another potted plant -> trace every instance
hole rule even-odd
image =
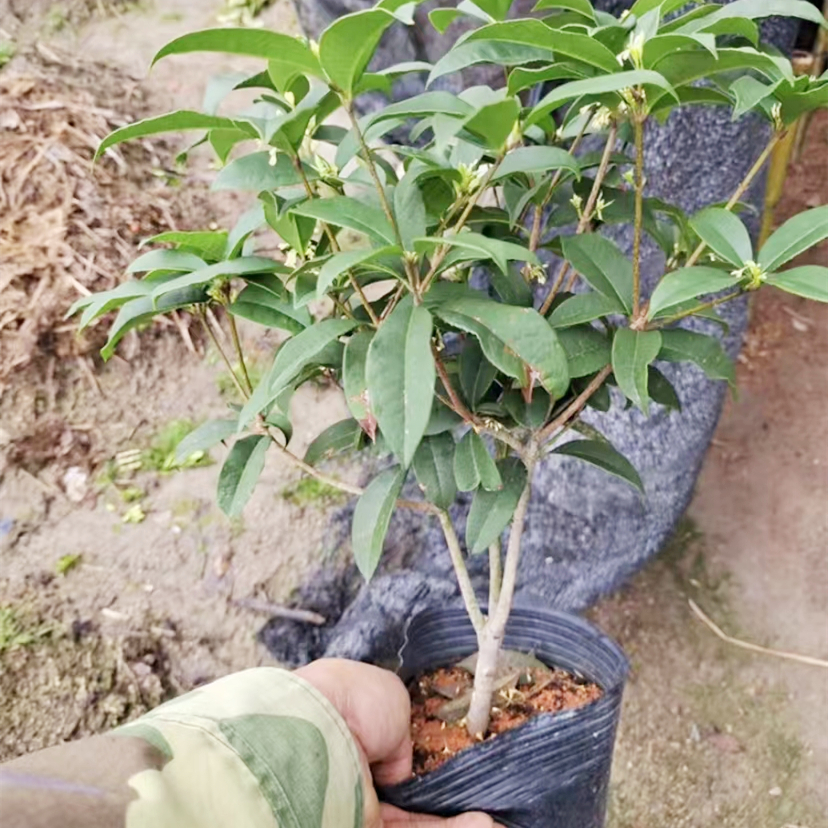
[[[263,58],[262,73],[212,84],[206,112],[176,112],[122,128],[104,141],[98,155],[119,142],[171,131],[197,130],[222,164],[214,186],[254,191],[259,201],[231,232],[165,233],[129,269],[144,276],[76,303],[82,327],[118,308],[103,355],[109,357],[126,331],[182,307],[202,319],[245,403],[186,437],[180,456],[233,441],[219,479],[218,502],[229,515],[240,514],[270,451],[303,471],[357,498],[352,537],[356,564],[367,579],[376,570],[393,510],[412,509],[441,522],[465,605],[466,615],[448,610],[422,620],[409,631],[407,669],[419,674],[477,652],[472,692],[452,701],[469,736],[486,741],[388,795],[400,805],[441,813],[484,807],[508,825],[602,826],[611,752],[626,667],[620,650],[582,621],[543,610],[511,611],[534,467],[549,452],[579,458],[642,488],[637,472],[602,435],[579,421],[583,408],[630,404],[647,413],[652,403],[678,408],[679,401],[658,362],[694,362],[713,378],[734,382],[734,369],[716,338],[717,306],[768,284],[801,296],[828,302],[828,268],[786,266],[795,256],[828,236],[828,205],[787,220],[757,253],[738,214],[740,199],[776,145],[803,114],[828,104],[828,78],[795,77],[788,59],[761,47],[756,19],[779,13],[825,23],[814,6],[799,1],[740,0],[724,7],[673,0],[639,0],[620,19],[594,10],[588,0],[540,0],[533,19],[506,20],[512,0],[489,0],[433,10],[430,20],[442,31],[459,15],[476,21],[436,65],[405,64],[374,72],[368,66],[387,28],[411,23],[414,4],[383,0],[376,7],[337,19],[315,42],[263,30],[217,29],[185,35],[162,49],[156,59],[202,50]],[[688,217],[671,204],[646,197],[646,122],[694,104],[729,106],[737,117],[751,110],[771,125],[768,146],[729,201]],[[488,739],[491,715],[547,679],[537,661],[508,654],[517,648],[596,683],[598,700],[556,716],[541,715],[507,734]],[[352,416],[320,434],[302,459],[290,451],[289,399],[297,387],[322,374],[341,385]],[[503,68],[503,88],[473,87],[459,94],[433,90],[360,117],[354,103],[363,92],[390,91],[396,78],[411,72],[429,73],[429,82],[484,61]],[[286,332],[268,371],[255,386],[247,369],[237,317]],[[323,469],[326,459],[374,443],[391,459],[364,490]],[[666,271],[651,295],[643,295],[639,273],[645,233],[664,251]],[[489,606],[482,606],[467,572],[464,555],[489,554]],[[217,115],[222,96],[236,89],[257,89],[258,99],[245,114]],[[601,232],[602,225],[623,222],[635,228],[631,260]],[[448,512],[459,491],[474,492],[462,545]],[[254,235],[264,227],[279,235],[284,256],[256,256]],[[226,353],[208,317],[210,307],[224,310],[234,352]],[[421,499],[401,499],[403,483],[412,472],[422,491]],[[473,268],[485,267],[490,286],[480,290],[469,283]],[[527,90],[555,83],[550,91],[528,106]],[[588,135],[604,142],[600,152],[578,151]],[[402,144],[380,141],[405,129],[411,138]],[[546,250],[562,258],[553,270],[539,256]],[[691,318],[709,323],[702,331],[681,326]]]

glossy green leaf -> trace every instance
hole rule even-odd
[[[774,271],[793,258],[828,237],[828,204],[798,214],[787,221],[770,236],[759,252],[758,265],[767,272]]]
[[[631,312],[633,279],[632,264],[614,242],[596,233],[562,237],[563,256],[583,278],[597,291],[608,298],[619,302],[627,312]]]
[[[540,263],[536,255],[524,246],[484,236],[477,233],[464,231],[455,235],[439,237],[428,237],[417,239],[417,244],[426,247],[437,247],[446,245],[468,251],[472,254],[469,258],[478,259],[482,261],[492,260],[503,273],[507,271],[509,261],[522,261],[536,264]]]
[[[614,53],[597,40],[586,35],[567,31],[554,30],[538,20],[524,19],[491,24],[480,28],[472,32],[462,44],[478,41],[501,41],[549,50],[558,58],[564,56],[595,67],[609,73],[615,73],[619,68]]]
[[[642,61],[644,68],[650,69],[658,63],[665,56],[679,51],[705,49],[715,56],[716,52],[715,36],[711,34],[685,35],[673,34],[663,34],[647,40],[644,45]]]
[[[533,307],[534,294],[531,286],[516,265],[509,266],[505,273],[496,268],[491,271],[490,275],[491,285],[504,304],[528,307]]]
[[[410,295],[401,301],[375,334],[368,351],[366,363],[366,376],[371,405],[382,433],[392,450],[405,468],[409,466],[427,426],[431,413],[436,371],[431,351],[432,316],[423,305],[415,305]]]
[[[774,91],[783,82],[781,79],[771,84],[764,83],[749,75],[744,75],[731,84],[729,90],[735,98],[735,105],[733,109],[732,120],[736,120],[746,113],[756,108],[772,96]]]
[[[552,407],[552,399],[544,389],[533,389],[532,400],[527,404],[521,391],[514,389],[505,392],[502,398],[502,403],[508,413],[518,424],[530,429],[538,429],[546,423]]]
[[[500,21],[504,20],[508,15],[513,0],[474,0],[474,4],[484,11],[490,17],[495,20]]]
[[[685,51],[667,55],[655,65],[658,71],[675,87],[686,84],[721,73],[747,69],[756,71],[773,81],[786,77],[793,77],[788,59],[766,54],[751,47],[741,48],[720,48],[715,57],[706,51],[689,52]]]
[[[539,0],[531,11],[535,12],[543,10],[554,9],[566,10],[575,12],[591,21],[595,21],[595,12],[589,0]]]
[[[665,94],[676,97],[675,91],[668,80],[661,73],[650,70],[631,70],[563,83],[555,88],[541,99],[531,110],[525,122],[526,127],[539,122],[547,115],[570,101],[585,95],[600,95],[636,86],[653,86],[664,90]]]
[[[351,320],[337,319],[328,319],[316,323],[283,343],[279,348],[271,367],[239,414],[239,429],[244,428],[276,399],[306,367],[318,359],[325,349],[355,327],[357,323]]]
[[[576,79],[585,77],[585,71],[583,67],[568,63],[557,63],[538,68],[526,68],[519,66],[515,68],[509,73],[508,86],[508,93],[513,95],[542,83],[551,81]]]
[[[491,181],[498,181],[515,174],[524,174],[541,175],[562,169],[569,170],[575,177],[580,178],[580,166],[577,160],[569,153],[557,147],[539,146],[519,147],[508,153],[493,176]]]
[[[712,336],[682,329],[662,330],[662,343],[658,359],[673,362],[692,362],[699,366],[710,379],[726,381],[734,387],[736,378],[733,363],[724,351],[718,339]]]
[[[660,7],[662,18],[671,12],[686,5],[686,0],[637,0],[630,8],[630,15],[634,15],[640,17],[652,10]]]
[[[469,430],[463,437],[457,445],[453,460],[453,469],[457,487],[461,491],[473,491],[480,486],[489,491],[499,490],[503,485],[500,473],[483,440],[474,430]]]
[[[557,331],[560,341],[567,355],[570,376],[574,379],[593,374],[601,370],[611,362],[611,346],[609,338],[603,333],[590,326],[576,326]]]
[[[276,156],[275,163],[271,163],[271,155],[267,152],[257,152],[244,155],[232,161],[219,172],[212,185],[212,189],[217,191],[232,190],[257,193],[287,187],[302,185],[302,178],[287,155],[282,153]],[[305,166],[305,171],[309,181],[317,180],[318,175],[312,168]]]
[[[375,572],[381,556],[391,517],[405,478],[405,470],[398,467],[394,467],[381,472],[369,485],[357,502],[354,513],[352,525],[352,544],[356,565],[364,578],[370,579]]]
[[[795,295],[823,302],[828,302],[828,268],[815,265],[807,265],[776,273],[768,277],[767,283]]]
[[[704,266],[695,266],[688,268],[683,268],[667,273],[657,285],[651,297],[647,314],[648,320],[663,316],[668,316],[687,301],[704,295],[717,293],[731,287],[736,287],[739,281],[728,272]]]
[[[351,250],[333,254],[322,266],[319,272],[316,289],[317,298],[323,297],[339,276],[357,266],[364,265],[381,258],[389,256],[402,256],[402,250],[396,246],[388,246],[376,250],[366,249]]]
[[[330,198],[308,200],[292,208],[292,213],[317,219],[339,227],[348,228],[367,235],[371,240],[383,246],[395,244],[393,229],[381,209],[347,196],[335,196]]]
[[[188,459],[199,453],[207,452],[219,443],[223,442],[236,434],[237,428],[237,420],[229,419],[222,419],[218,420],[209,420],[196,428],[184,437],[177,445],[175,451],[175,462],[180,465],[185,463]]]
[[[153,301],[158,302],[165,295],[185,288],[203,286],[220,277],[241,276],[247,274],[277,272],[283,270],[283,265],[270,259],[263,257],[249,256],[216,263],[177,277],[171,280],[162,282],[155,287],[152,293]]]
[[[408,251],[414,251],[414,240],[427,234],[427,222],[426,209],[421,191],[416,176],[409,171],[399,182],[394,190],[393,203],[393,209],[404,247]]]
[[[183,110],[142,120],[114,131],[102,141],[95,154],[96,160],[111,147],[130,140],[173,132],[218,129],[240,129],[252,138],[257,138],[257,133],[253,126],[243,121],[236,121],[229,118],[209,115],[197,112]]]
[[[473,113],[473,107],[454,94],[446,91],[433,91],[424,93],[384,107],[369,120],[368,124],[376,124],[385,120],[402,118],[406,119],[431,116],[437,114],[443,114],[463,118],[467,117]]]
[[[634,331],[627,328],[623,328],[616,331],[613,339],[612,356],[613,373],[620,389],[631,401],[643,411],[645,415],[649,413],[648,375],[648,367],[657,357],[661,348],[662,334],[658,331]]]
[[[314,467],[320,462],[330,459],[336,455],[355,450],[359,447],[363,434],[360,424],[355,419],[346,419],[333,424],[326,429],[311,442],[304,456],[304,462]]]
[[[194,254],[180,250],[157,249],[148,252],[138,257],[127,267],[126,272],[131,274],[159,270],[188,272],[205,267],[206,263],[202,258]]]
[[[690,219],[690,225],[706,245],[720,258],[739,269],[753,258],[752,243],[747,229],[739,217],[732,212],[723,208],[711,207],[701,211]]]
[[[394,15],[388,11],[380,8],[375,8],[355,12],[342,16],[329,25],[321,35],[319,41],[319,61],[328,79],[347,96],[351,97],[358,82],[365,71],[385,31],[396,19]]]
[[[252,493],[264,467],[265,455],[270,443],[269,437],[262,435],[255,435],[236,440],[219,474],[217,497],[218,505],[227,516],[232,517],[240,516]]]
[[[503,482],[503,488],[497,491],[488,491],[482,488],[476,491],[470,508],[466,526],[466,546],[472,554],[478,554],[487,550],[491,544],[497,540],[512,518],[526,484],[526,469],[517,458],[510,458],[498,464]]]
[[[235,225],[228,235],[227,250],[227,259],[234,259],[240,256],[246,249],[246,245],[251,236],[258,230],[265,225],[264,205],[260,202],[242,213]],[[283,273],[287,270],[281,265],[278,269]]]
[[[608,442],[597,440],[575,440],[556,447],[552,453],[576,458],[595,466],[617,477],[634,486],[643,494],[644,486],[638,473],[631,463]]]
[[[555,333],[544,318],[532,308],[516,307],[502,304],[486,298],[479,293],[463,286],[443,284],[429,290],[426,299],[434,313],[449,324],[474,334],[478,339],[488,359],[504,372],[518,380],[523,387],[529,383],[529,375],[538,380],[555,399],[560,399],[570,385],[565,353]]]
[[[413,468],[417,481],[427,500],[442,509],[448,509],[454,502],[457,492],[454,471],[455,442],[450,433],[443,433],[433,436],[425,437],[418,447],[413,459]]]
[[[465,344],[459,358],[459,375],[461,390],[468,405],[474,410],[479,402],[483,399],[493,383],[497,375],[497,368],[487,360],[477,340],[469,338]]]
[[[219,229],[218,231],[170,231],[158,234],[143,241],[141,247],[153,244],[173,244],[179,251],[196,254],[206,263],[215,261],[223,257],[226,248],[228,233]]]
[[[728,18],[738,18],[759,19],[774,16],[797,18],[811,22],[821,26],[828,26],[822,13],[812,4],[803,0],[736,0],[717,9],[707,16],[691,22],[682,27],[679,31],[694,31],[707,28],[712,24]]]
[[[656,403],[661,405],[671,410],[681,411],[681,403],[677,393],[674,387],[658,369],[650,364],[648,372],[648,388],[651,399]]]
[[[577,294],[566,299],[554,308],[549,318],[549,323],[553,328],[560,329],[589,322],[613,314],[623,314],[626,310],[619,299],[605,296],[599,292],[590,291],[583,294]]]
[[[549,50],[510,42],[486,41],[472,42],[465,41],[458,43],[435,64],[428,78],[428,84],[441,77],[461,71],[475,65],[488,64],[503,66],[514,66],[549,60],[550,54]]]
[[[311,317],[305,308],[295,308],[291,302],[277,298],[271,291],[251,283],[241,292],[233,303],[228,306],[227,311],[234,315],[267,327],[286,331],[296,335],[311,324]]]
[[[513,96],[481,107],[470,117],[464,121],[463,126],[467,131],[480,138],[488,149],[501,150],[511,134],[520,112],[520,101]]]
[[[366,363],[369,346],[374,335],[373,331],[363,331],[353,335],[348,341],[345,348],[343,362],[343,387],[346,403],[351,413],[360,423],[364,423],[369,417],[368,387],[366,377]]]

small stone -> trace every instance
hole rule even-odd
[[[81,468],[77,466],[72,466],[65,473],[62,480],[64,490],[67,498],[73,503],[81,503],[85,498],[88,492],[88,474]]]
[[[775,786],[768,791],[769,795],[773,797],[778,797],[782,795],[782,790],[779,786]]]

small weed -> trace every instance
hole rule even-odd
[[[21,618],[19,614],[12,606],[0,606],[0,654],[8,650],[13,650],[26,646],[30,646],[36,643],[41,639],[50,634],[51,628],[45,625],[35,626],[28,626]]]
[[[77,567],[82,561],[82,554],[68,554],[59,558],[55,566],[55,569],[58,575],[64,576],[73,569]]]
[[[337,489],[311,477],[305,477],[282,490],[281,495],[287,502],[302,508],[313,505],[323,505],[341,501],[345,498],[343,493]]]
[[[55,3],[49,9],[45,17],[44,24],[45,31],[49,34],[56,34],[62,31],[70,25],[70,18],[67,10],[61,3]]]
[[[170,420],[152,439],[149,448],[140,453],[140,468],[146,470],[167,473],[181,469],[186,469],[209,465],[212,461],[206,452],[196,452],[189,457],[180,465],[176,459],[176,451],[178,444],[194,429],[194,424],[189,420]]]
[[[0,69],[12,60],[16,52],[16,44],[10,40],[0,39]]]
[[[122,523],[129,524],[138,524],[144,521],[146,517],[146,515],[140,503],[136,503],[129,508],[124,514],[122,518]]]

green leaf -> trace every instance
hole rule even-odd
[[[589,0],[539,0],[531,11],[535,12],[550,9],[561,9],[575,12],[591,21],[595,22],[595,12]]]
[[[651,399],[658,404],[672,410],[681,411],[681,402],[673,386],[662,373],[658,369],[651,365],[648,372],[649,391]]]
[[[529,374],[538,380],[555,399],[562,397],[570,384],[565,353],[555,333],[542,316],[535,309],[505,305],[483,297],[480,293],[464,286],[444,284],[434,286],[426,295],[425,301],[431,304],[433,312],[449,324],[474,334],[478,339],[488,359],[504,372],[517,379],[524,386],[529,383]]]
[[[461,491],[473,491],[480,486],[489,491],[499,490],[503,484],[500,473],[483,440],[474,430],[470,429],[457,445],[453,461],[453,469],[457,487]]]
[[[616,330],[613,341],[612,354],[613,373],[621,391],[647,415],[649,412],[648,367],[658,355],[661,348],[662,334],[658,331],[634,331],[627,328]]]
[[[364,265],[381,258],[391,256],[402,256],[402,250],[397,246],[392,245],[375,250],[367,249],[360,249],[342,252],[333,254],[323,265],[320,270],[316,288],[316,298],[322,298],[340,275],[359,265]]]
[[[295,308],[291,302],[281,300],[270,291],[256,284],[249,284],[238,296],[234,302],[226,308],[233,315],[268,327],[287,331],[292,334],[297,334],[309,326],[313,320],[305,308]]]
[[[665,93],[677,97],[669,81],[660,73],[650,70],[630,70],[570,82],[560,85],[547,94],[533,107],[525,121],[525,127],[539,122],[551,112],[570,101],[585,95],[599,95],[637,86],[652,86],[665,90]]]
[[[625,314],[625,308],[618,298],[611,298],[597,292],[590,291],[584,294],[577,294],[566,299],[555,308],[549,318],[549,323],[553,328],[562,329],[592,321],[613,314]]]
[[[504,20],[507,16],[511,7],[513,0],[474,0],[474,4],[484,11],[488,15],[495,20],[499,21]]]
[[[401,118],[405,119],[431,116],[437,114],[449,115],[464,118],[472,114],[474,110],[472,106],[454,94],[446,91],[433,91],[423,93],[396,103],[386,106],[373,116],[365,127],[387,120]]]
[[[761,73],[773,81],[792,75],[787,58],[781,58],[771,54],[762,53],[751,47],[718,49],[716,57],[705,51],[688,52],[684,51],[667,55],[656,64],[658,71],[675,87],[691,83],[702,78],[708,78],[715,74],[744,69],[750,69]]]
[[[584,68],[568,63],[560,63],[538,68],[529,68],[517,67],[509,73],[508,88],[509,94],[516,94],[526,89],[548,81],[567,80],[574,78],[583,78],[585,74]]]
[[[369,417],[368,387],[366,377],[366,363],[369,346],[374,335],[373,331],[363,331],[352,336],[348,341],[345,348],[343,362],[343,386],[346,403],[351,413],[360,423],[364,423]]]
[[[99,158],[111,147],[129,140],[172,132],[218,129],[240,129],[252,138],[258,137],[255,128],[249,123],[192,111],[183,110],[164,115],[142,120],[114,131],[104,139],[96,151],[95,159]]]
[[[828,268],[814,265],[806,265],[773,274],[767,278],[767,283],[795,295],[823,302],[828,302]]]
[[[613,242],[596,233],[562,237],[563,255],[594,289],[608,298],[619,302],[629,314],[632,309],[632,295],[633,281],[632,264]]]
[[[669,315],[685,302],[703,295],[717,293],[730,287],[736,287],[739,281],[727,272],[704,266],[695,266],[688,268],[683,268],[667,273],[661,280],[653,291],[647,313],[647,320]]]
[[[647,40],[644,45],[642,62],[644,67],[648,69],[654,66],[666,55],[689,49],[694,50],[702,48],[716,55],[715,36],[711,34],[693,35],[664,34]]]
[[[567,355],[570,376],[574,379],[593,374],[601,370],[611,362],[611,344],[607,336],[601,332],[589,326],[576,326],[557,331],[560,341]]]
[[[402,300],[379,328],[369,347],[366,364],[366,375],[371,405],[382,433],[392,450],[405,468],[409,466],[427,426],[431,413],[436,371],[431,351],[432,316],[424,306],[414,304],[411,296]]]
[[[244,155],[232,161],[219,172],[212,185],[214,191],[236,190],[246,192],[260,192],[301,185],[303,181],[289,157],[283,153],[277,154],[275,164],[271,163],[270,152],[257,152]],[[319,177],[315,170],[305,165],[305,172],[311,182]]]
[[[95,319],[119,307],[132,300],[148,295],[153,288],[153,284],[145,281],[130,280],[119,285],[113,289],[81,298],[72,305],[66,315],[67,319],[83,309],[83,313],[78,324],[78,330],[82,331]]]
[[[348,14],[338,18],[325,29],[319,39],[319,61],[329,81],[350,98],[359,80],[365,71],[375,51],[384,32],[396,19],[392,13],[380,8],[374,8]]]
[[[330,426],[314,439],[305,453],[304,462],[312,466],[316,466],[320,462],[341,453],[357,449],[363,436],[362,428],[355,419],[345,419]]]
[[[171,55],[198,52],[213,52],[233,54],[269,59],[275,63],[289,67],[292,72],[298,72],[321,76],[319,63],[304,40],[299,38],[285,35],[264,29],[240,28],[218,28],[190,33],[176,39],[162,48],[153,59],[153,65],[164,57]]]
[[[291,211],[297,215],[306,216],[340,227],[348,228],[367,235],[371,240],[383,246],[395,244],[394,232],[384,213],[379,209],[349,196],[335,196],[330,198],[323,198],[309,200],[293,207]]]
[[[749,111],[754,109],[773,95],[774,90],[783,82],[781,79],[770,85],[764,83],[748,75],[740,77],[730,85],[730,93],[735,96],[736,104],[733,110],[732,120],[736,120]]]
[[[150,251],[140,256],[129,265],[126,270],[128,274],[160,270],[188,272],[205,267],[207,263],[201,258],[191,253],[179,250],[158,249]]]
[[[662,342],[658,359],[670,362],[692,362],[698,365],[711,380],[726,380],[731,386],[735,386],[736,377],[733,363],[724,351],[718,339],[712,336],[682,329],[662,330]]]
[[[534,294],[530,285],[517,267],[513,265],[504,273],[497,269],[492,270],[490,274],[491,284],[499,297],[505,304],[529,307],[533,305]]]
[[[270,441],[269,437],[262,435],[254,435],[237,440],[233,446],[219,474],[217,500],[219,506],[228,517],[238,517],[242,512],[252,493],[264,467],[265,457]]]
[[[215,261],[223,257],[226,247],[228,235],[226,231],[170,231],[158,234],[143,241],[141,247],[152,244],[172,244],[182,252],[193,253],[201,258],[205,263]]]
[[[534,47],[550,51],[558,58],[564,56],[595,67],[609,73],[615,73],[619,68],[614,54],[596,39],[582,34],[551,29],[539,20],[524,19],[491,24],[473,31],[464,41],[462,45],[477,41],[500,41]]]
[[[458,72],[475,65],[486,63],[502,66],[511,66],[550,60],[550,50],[509,42],[487,41],[472,42],[464,41],[457,44],[435,64],[428,78],[428,84],[441,77]],[[510,88],[509,93],[514,94]]]
[[[474,135],[480,137],[488,149],[499,150],[503,147],[511,133],[520,113],[520,101],[513,96],[481,107],[463,123],[464,128]]]
[[[638,473],[631,463],[608,442],[597,440],[576,440],[564,444],[555,448],[552,453],[576,458],[595,466],[631,484],[643,494],[645,489]]]
[[[487,491],[481,488],[476,491],[470,508],[466,526],[466,546],[473,555],[486,551],[493,542],[497,540],[512,518],[526,484],[526,469],[517,458],[510,458],[498,464],[504,487],[497,491]]]
[[[237,433],[237,420],[227,419],[207,421],[186,435],[177,445],[175,451],[175,463],[181,465],[194,455],[208,451],[219,443],[223,442]]]
[[[364,578],[370,579],[375,572],[381,556],[385,539],[395,505],[405,479],[405,469],[395,467],[381,472],[369,485],[356,504],[352,525],[352,545],[356,564]]]
[[[227,250],[227,259],[234,259],[243,253],[246,243],[251,236],[265,224],[264,205],[260,202],[242,214],[228,235]],[[286,272],[287,268],[280,266],[281,272]]]
[[[522,261],[539,264],[537,256],[526,247],[513,243],[487,237],[477,233],[465,231],[455,235],[439,237],[424,237],[415,240],[418,245],[438,247],[443,245],[447,245],[469,251],[474,254],[472,258],[484,261],[491,259],[503,273],[507,273],[508,261]]]
[[[519,147],[508,153],[492,177],[492,181],[498,181],[511,175],[522,174],[543,175],[555,170],[565,169],[573,173],[576,178],[580,178],[580,166],[578,162],[570,153],[556,147],[540,146]]]
[[[801,213],[788,220],[771,235],[759,252],[758,264],[766,272],[774,271],[793,258],[828,237],[828,204]]]
[[[247,274],[275,272],[283,271],[283,265],[268,258],[251,256],[216,263],[177,277],[168,281],[161,282],[152,292],[152,298],[157,304],[164,295],[186,288],[205,285],[220,277],[239,276]]]
[[[483,399],[497,376],[497,368],[486,359],[480,346],[476,339],[468,339],[459,357],[459,376],[461,389],[468,405],[474,410],[479,402]]]
[[[239,429],[243,429],[275,400],[307,366],[313,364],[328,347],[355,327],[357,323],[353,320],[327,319],[312,325],[300,333],[284,342],[279,348],[271,367],[239,414]]]
[[[449,508],[454,502],[457,492],[454,471],[455,442],[450,433],[442,433],[437,435],[425,437],[418,447],[413,459],[413,468],[417,481],[427,500],[444,510]]]
[[[723,260],[739,268],[753,258],[752,244],[747,229],[740,219],[731,211],[722,208],[710,207],[698,213],[690,219],[690,225],[706,245]]]
[[[544,425],[548,418],[552,405],[551,397],[542,389],[534,389],[531,402],[526,402],[521,391],[512,389],[503,394],[502,402],[508,413],[518,424],[530,429],[537,429]]]
[[[682,27],[679,31],[693,31],[706,28],[711,24],[728,18],[738,18],[759,19],[774,16],[789,17],[802,19],[824,27],[828,27],[822,13],[812,4],[803,0],[736,0],[717,9],[707,16],[691,22]]]
[[[427,223],[426,210],[422,194],[417,182],[417,177],[409,172],[400,181],[394,189],[393,204],[393,210],[404,246],[407,251],[414,251],[414,239],[427,235]]]

